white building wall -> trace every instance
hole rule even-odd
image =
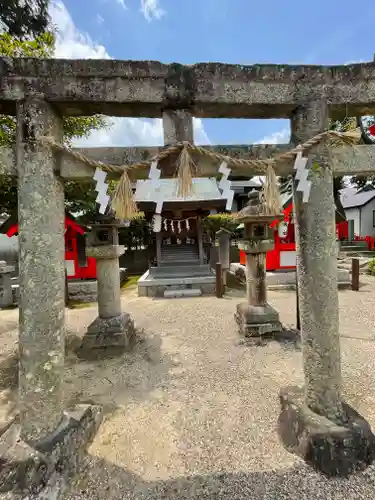
[[[352,208],[348,209],[345,209],[345,212],[347,220],[354,220],[354,233],[359,236],[360,236],[360,217],[359,215],[360,213],[358,208]]]
[[[361,208],[360,221],[361,219],[361,236],[375,236],[374,220],[373,215],[375,208],[375,198]]]

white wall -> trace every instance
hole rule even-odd
[[[354,220],[354,231],[356,235],[361,236],[375,236],[375,229],[373,226],[373,212],[375,209],[375,199],[360,208],[354,208],[346,209],[345,212],[347,220]]]
[[[361,212],[361,236],[375,236],[375,229],[373,225],[373,212],[375,209],[375,199],[362,207]]]
[[[347,220],[354,220],[354,233],[359,236],[360,236],[360,224],[359,209],[357,208],[351,208],[349,209],[345,209],[345,212]]]

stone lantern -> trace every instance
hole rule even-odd
[[[95,218],[95,223],[91,224],[92,230],[88,238],[87,256],[95,258],[97,263],[98,310],[98,316],[89,326],[83,340],[83,347],[87,348],[102,347],[127,347],[130,339],[134,333],[134,324],[128,313],[123,313],[121,309],[119,257],[125,252],[125,247],[119,244],[119,238],[118,229],[127,225],[116,219],[111,213]]]
[[[269,226],[274,220],[283,218],[283,214],[269,214],[265,206],[261,201],[259,192],[254,191],[249,194],[249,202],[235,217],[238,222],[244,224],[244,237],[239,243],[239,249],[244,251],[246,255],[246,285],[247,301],[237,305],[237,310],[235,316],[241,334],[248,337],[255,336],[260,336],[264,334],[281,331],[282,327],[278,312],[267,303],[266,264],[266,253],[274,248],[274,240],[273,229]]]

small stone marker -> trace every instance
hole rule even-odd
[[[219,261],[221,265],[223,273],[223,283],[226,287],[226,281],[227,272],[230,267],[230,243],[231,235],[230,231],[226,230],[225,228],[221,228],[216,234],[218,238],[219,242]]]
[[[13,305],[13,297],[12,290],[11,273],[15,271],[15,267],[11,265],[7,265],[6,261],[0,261],[0,308],[4,308],[9,307]]]

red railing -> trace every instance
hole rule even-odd
[[[354,237],[355,242],[356,241],[363,241],[367,242],[368,248],[368,250],[373,251],[375,251],[375,237],[371,236],[367,236],[363,237],[356,235]]]
[[[343,241],[347,241],[349,236],[348,229],[348,221],[342,221],[344,222],[337,223],[336,226],[337,239]]]

